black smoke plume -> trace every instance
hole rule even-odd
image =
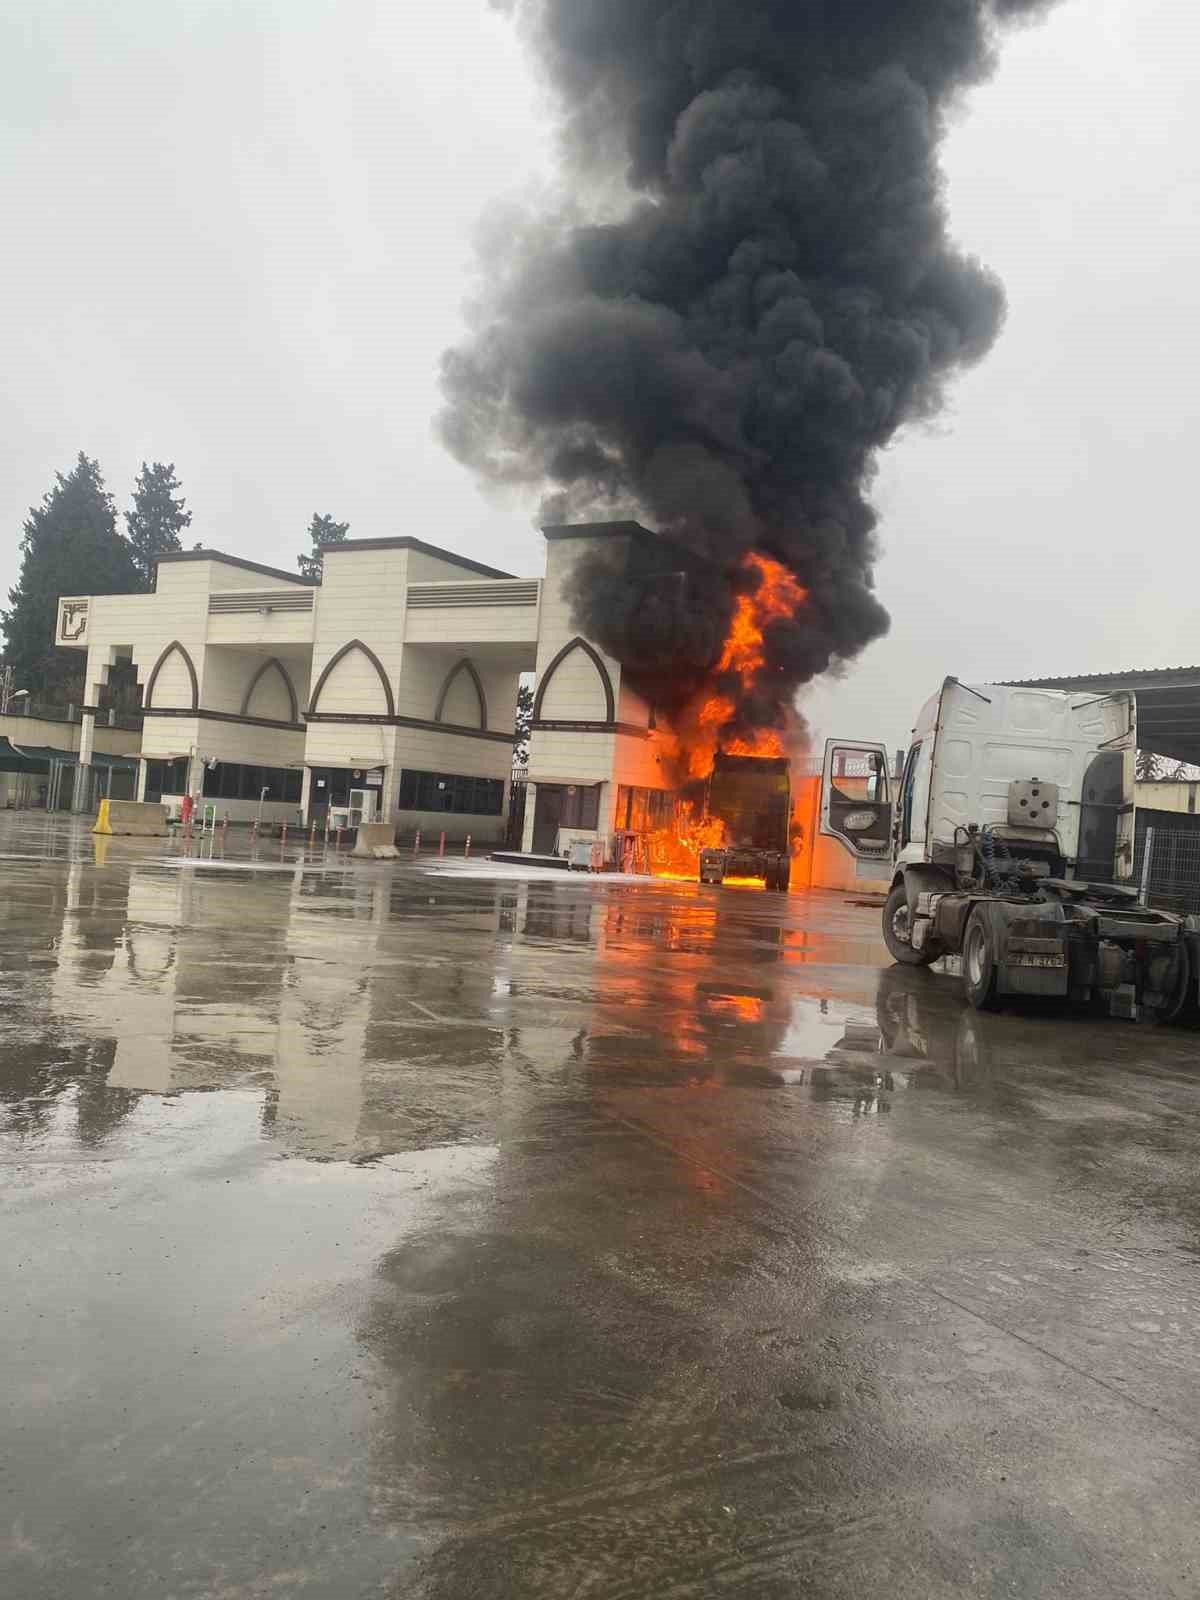
[[[671,543],[630,562],[598,555],[582,567],[574,598],[580,628],[615,654],[659,704],[678,707],[711,682],[738,590],[756,583],[742,557],[757,550],[785,563],[810,595],[807,606],[766,633],[767,667],[748,691],[736,685],[735,728],[782,724],[799,685],[854,656],[889,626],[873,587],[876,516],[868,500],[876,454],[902,424],[935,414],[948,378],[986,353],[1001,325],[1005,303],[998,280],[949,241],[938,147],[959,96],[991,71],[1001,22],[1042,12],[1053,0],[497,0],[525,29],[563,108],[564,159],[575,208],[492,238],[474,339],[444,357],[442,434],[456,455],[493,480],[539,486],[544,521],[636,517],[658,529]]]

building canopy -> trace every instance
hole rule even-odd
[[[50,747],[16,744],[8,736],[0,735],[0,771],[48,774],[51,763],[59,763],[74,767],[79,765],[78,753]],[[92,767],[124,771],[134,771],[138,758],[93,752]]]

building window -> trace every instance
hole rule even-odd
[[[147,802],[158,803],[164,795],[184,795],[187,791],[187,757],[170,760],[147,760],[146,766],[147,770],[145,796]]]
[[[616,830],[642,833],[658,831],[673,825],[676,797],[673,791],[620,785],[618,789],[615,825]]]
[[[563,828],[596,829],[599,825],[600,785],[572,785],[564,788],[560,824]]]
[[[483,816],[497,816],[503,813],[505,780],[403,769],[400,777],[397,806],[401,810],[456,813]]]
[[[203,794],[206,800],[247,800],[298,804],[300,800],[302,775],[298,769],[268,767],[221,761],[215,768],[204,771]]]

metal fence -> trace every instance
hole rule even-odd
[[[83,712],[81,704],[33,697],[14,698],[8,706],[8,714],[78,724],[82,721]],[[96,714],[96,726],[101,727],[110,727],[133,732],[141,731],[143,726],[143,716],[141,712],[103,709]]]
[[[1133,883],[1139,888],[1144,899],[1154,907],[1179,913],[1200,913],[1200,828],[1166,828],[1150,825],[1138,830]]]

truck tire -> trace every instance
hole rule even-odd
[[[1198,1014],[1197,1001],[1197,978],[1188,944],[1186,940],[1181,941],[1179,953],[1180,963],[1172,993],[1167,996],[1165,1005],[1156,1012],[1155,1020],[1164,1024],[1195,1022]]]
[[[962,946],[962,982],[965,996],[975,1010],[986,1011],[997,1009],[998,965],[995,933],[992,921],[985,908],[977,906],[968,919]]]
[[[900,882],[892,890],[885,903],[882,922],[883,938],[889,952],[897,963],[910,966],[928,966],[937,956],[936,950],[926,948],[921,950],[914,949],[908,933],[909,915],[906,887]]]

